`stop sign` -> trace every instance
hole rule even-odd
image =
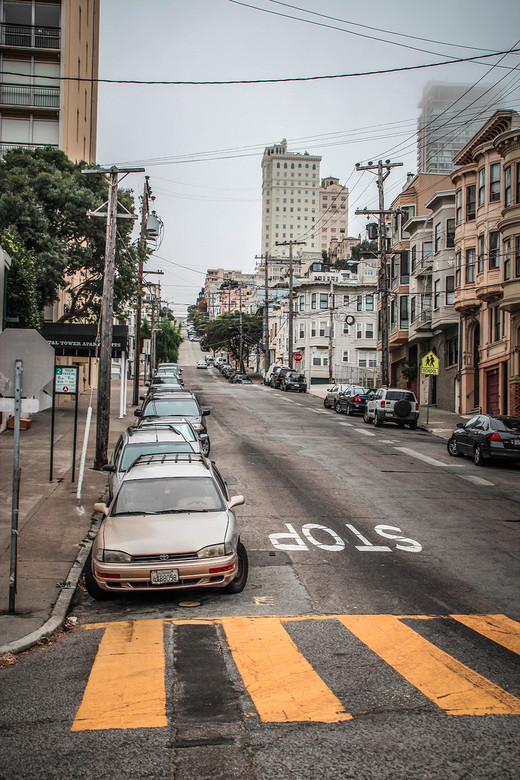
[[[301,362],[302,360],[302,354],[299,352],[295,352],[293,355],[295,362]]]

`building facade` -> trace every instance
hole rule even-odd
[[[473,137],[455,158],[456,168],[451,176],[455,192],[455,307],[461,318],[461,367],[460,411],[465,414],[477,410],[492,414],[519,414],[520,372],[519,358],[520,352],[520,193],[519,189],[520,143],[520,117],[515,111],[497,111]]]
[[[262,160],[262,219],[261,254],[282,258],[289,258],[289,247],[276,244],[291,241],[305,241],[305,250],[321,254],[321,245],[318,221],[320,213],[320,156],[288,152],[287,142],[284,138],[280,143],[266,148]]]
[[[98,90],[97,86],[99,47],[99,0],[0,0],[0,154],[11,148],[49,146],[59,147],[74,161],[95,162]]]
[[[332,242],[339,242],[348,236],[348,189],[339,183],[339,179],[330,176],[322,179],[319,194],[319,219],[320,249],[329,253]]]

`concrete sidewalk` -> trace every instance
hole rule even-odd
[[[0,654],[20,652],[54,631],[63,624],[99,521],[93,514],[93,504],[105,495],[107,474],[92,469],[95,453],[96,421],[96,390],[92,395],[93,411],[80,501],[76,497],[86,418],[91,394],[89,390],[79,396],[75,480],[71,483],[74,410],[74,399],[65,397],[55,413],[53,481],[50,482],[50,445],[51,409],[33,415],[30,430],[21,431],[20,462],[21,471],[20,486],[17,585],[14,614],[9,613],[9,588],[12,492],[13,431],[7,430],[0,434]],[[134,423],[133,406],[127,405],[126,417],[119,418],[119,401],[120,381],[112,380],[109,454],[121,431]],[[132,382],[128,383],[128,400],[132,399]]]
[[[4,431],[0,436],[0,654],[22,652],[63,625],[100,519],[93,515],[93,504],[104,496],[107,484],[106,473],[92,470],[95,451],[95,420],[96,392],[92,394],[93,411],[81,499],[77,499],[77,484],[87,411],[90,401],[90,392],[80,394],[77,441],[76,482],[71,482],[74,400],[68,397],[56,411],[55,420],[53,481],[49,482],[49,467],[51,411],[47,410],[33,416],[31,428],[21,432],[20,464],[21,468],[17,588],[14,614],[8,613],[10,559],[13,431]],[[421,407],[420,426],[446,440],[464,417],[434,408]],[[133,406],[128,405],[125,418],[119,418],[119,380],[112,382],[109,454],[122,430],[134,423]],[[322,400],[326,391],[325,384],[311,387],[310,395]],[[128,398],[132,399],[132,387],[129,381]]]

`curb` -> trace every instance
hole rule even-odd
[[[0,655],[11,654],[18,654],[29,649],[46,636],[51,635],[63,626],[80,578],[94,539],[90,539],[80,550],[68,574],[66,583],[61,589],[59,595],[49,618],[41,627],[22,638],[0,647]],[[100,515],[92,525],[91,530],[98,531],[102,519]]]

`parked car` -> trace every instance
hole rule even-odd
[[[158,367],[156,372],[156,376],[164,374],[175,374],[180,376],[184,370],[175,363],[161,363]]]
[[[339,397],[347,390],[352,386],[349,384],[336,384],[331,387],[327,388],[326,395],[324,398],[324,408],[332,408],[336,409],[339,401]]]
[[[183,417],[188,419],[196,430],[202,432],[207,432],[205,419],[210,413],[209,409],[202,410],[196,398],[192,393],[187,392],[181,393],[179,392],[168,395],[153,397],[144,402],[142,408],[134,410],[134,415],[144,420],[149,419],[156,420],[169,417]]]
[[[163,373],[158,373],[152,378],[151,382],[145,384],[151,385],[168,384],[178,384],[182,386],[185,384],[180,373],[173,373],[161,372]]]
[[[377,390],[371,398],[367,401],[363,418],[366,423],[374,422],[375,427],[379,427],[385,422],[395,422],[401,427],[408,424],[411,429],[416,430],[419,416],[419,405],[413,392],[405,389],[384,387]]]
[[[246,374],[237,372],[231,377],[229,381],[234,384],[253,384],[252,381]]]
[[[198,362],[197,360],[196,368],[199,369],[207,369],[207,364],[205,360],[199,360]]]
[[[339,397],[335,408],[337,412],[344,413],[348,416],[356,413],[360,414],[364,414],[367,400],[373,397],[375,390],[360,386],[352,385]]]
[[[267,370],[264,375],[263,381],[265,385],[271,386],[271,379],[274,371],[279,368],[283,367],[290,368],[282,365],[284,364],[272,363]]]
[[[289,367],[284,366],[280,366],[273,370],[270,380],[270,387],[277,389],[281,388],[283,377],[294,370]]]
[[[247,583],[248,563],[246,550],[241,542],[233,508],[245,502],[242,495],[230,497],[226,484],[216,467],[201,454],[178,453],[174,455],[141,456],[125,475],[110,508],[103,503],[94,504],[94,509],[105,515],[85,565],[85,585],[90,595],[97,599],[105,599],[116,593],[131,593],[155,590],[180,590],[188,588],[223,588],[232,593],[241,592]]]
[[[290,371],[283,376],[281,382],[281,389],[284,391],[294,391],[303,393],[307,392],[307,382],[304,374],[294,371]]]
[[[188,434],[190,441],[186,437],[186,425],[183,430],[172,425],[159,429],[150,427],[142,428],[128,427],[119,437],[109,463],[103,466],[103,471],[108,472],[109,496],[111,500],[116,493],[126,472],[140,456],[165,453],[184,452],[202,452],[202,442],[190,427]]]
[[[475,464],[481,466],[491,459],[503,460],[513,463],[520,464],[520,417],[515,417],[504,415],[479,415],[475,416],[465,423],[459,423],[457,429],[447,443],[448,453],[453,456],[466,455],[473,458]]]
[[[169,416],[165,418],[152,418],[154,417],[141,418],[135,430],[141,430],[145,429],[162,430],[175,429],[181,433],[188,442],[199,441],[202,453],[207,457],[210,453],[210,439],[208,433],[202,429],[198,430],[194,426],[189,420],[181,416]]]

